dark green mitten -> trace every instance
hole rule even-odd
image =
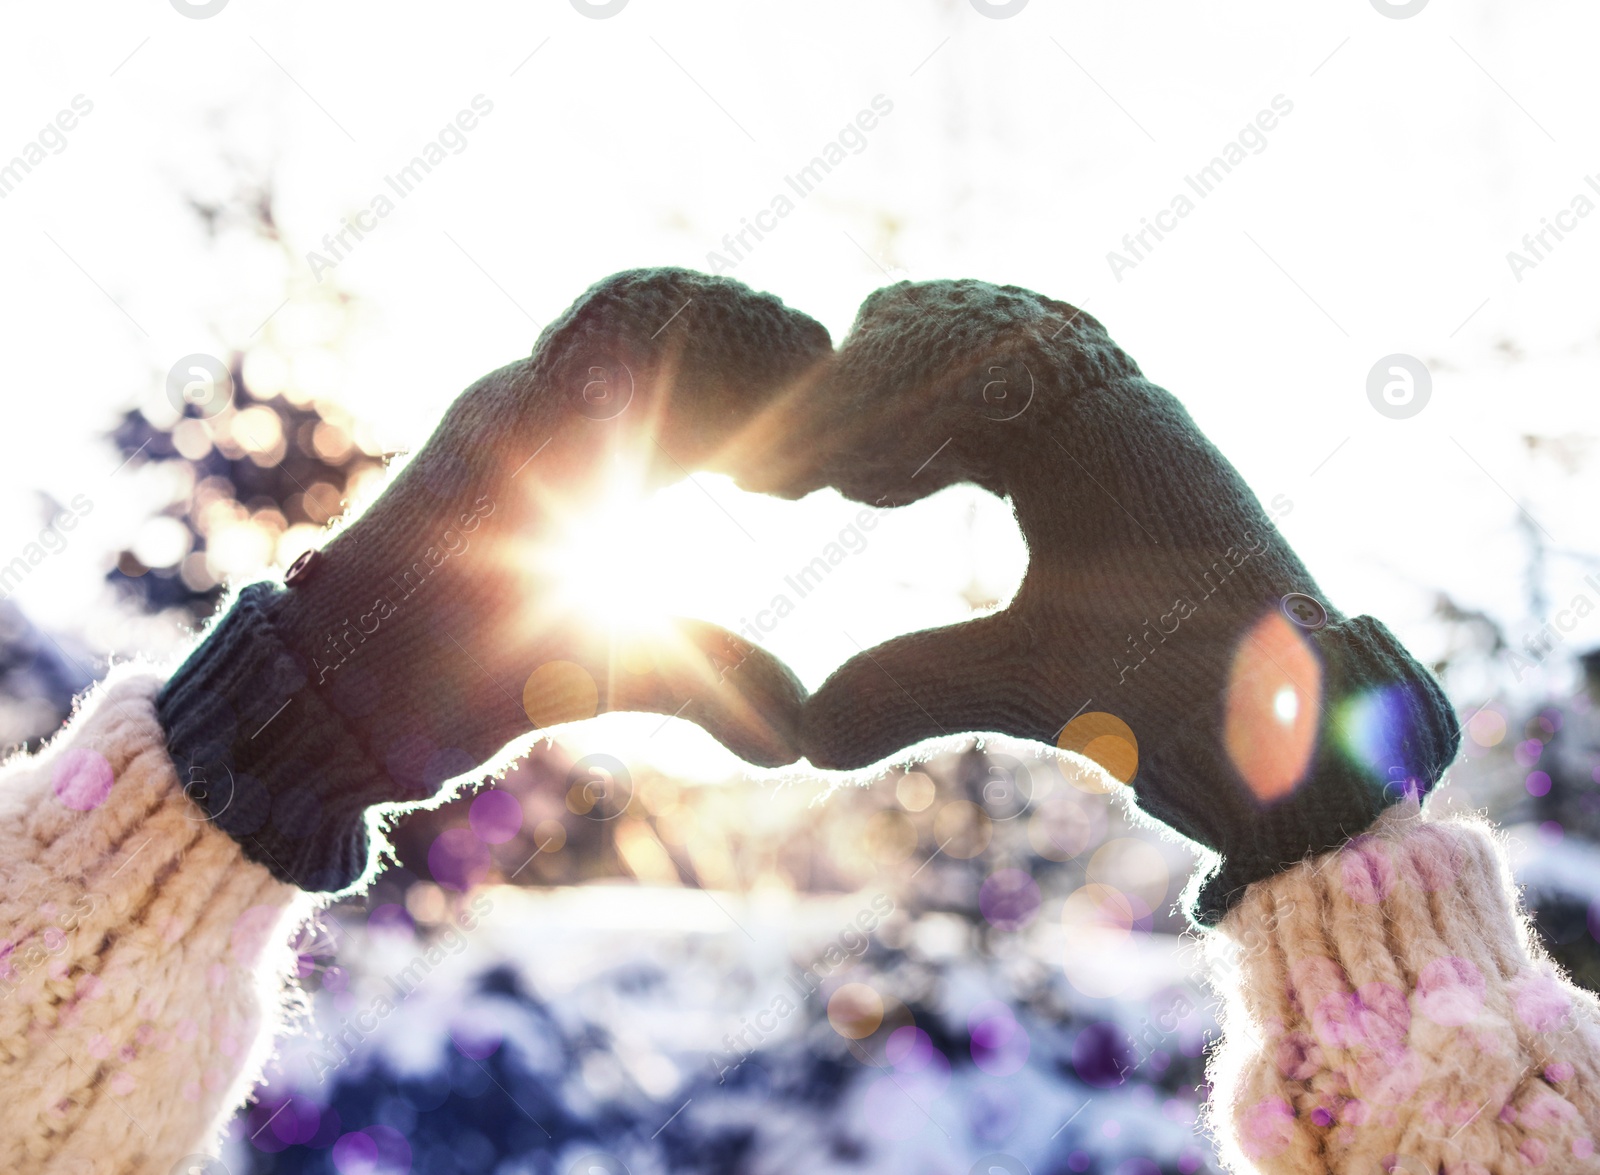
[[[529,730],[612,710],[651,710],[697,721],[742,758],[768,766],[794,761],[803,687],[778,660],[714,625],[681,620],[668,635],[623,637],[595,621],[558,588],[584,576],[650,575],[626,550],[602,567],[564,567],[552,549],[568,519],[583,513],[604,486],[613,460],[620,457],[665,482],[715,462],[768,407],[832,353],[826,331],[815,321],[735,281],[678,269],[620,273],[597,284],[543,332],[532,356],[486,376],[457,399],[433,435],[367,511],[287,576],[287,586],[251,585],[164,689],[157,705],[179,773],[215,822],[279,877],[311,890],[342,890],[369,867],[368,808],[428,798]]]
[[[792,426],[810,431],[797,456],[747,472],[746,483],[792,494],[829,483],[859,501],[895,506],[964,480],[1009,497],[1030,550],[1027,576],[1007,609],[971,622],[896,638],[847,662],[814,694],[805,709],[802,746],[813,764],[855,769],[931,736],[984,730],[1046,742],[1086,755],[1132,786],[1141,809],[1221,856],[1221,864],[1190,897],[1198,920],[1214,924],[1250,883],[1363,831],[1390,803],[1427,793],[1451,761],[1460,740],[1456,718],[1437,684],[1380,622],[1334,610],[1239,476],[1172,395],[1148,381],[1097,321],[1071,306],[1021,289],[966,280],[893,285],[868,297],[827,381]]]

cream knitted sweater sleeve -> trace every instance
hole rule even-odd
[[[1214,1126],[1234,1170],[1274,1173],[1501,1175],[1600,1171],[1600,1003],[1568,982],[1533,939],[1495,835],[1481,823],[1427,820],[1413,804],[1389,810],[1365,836],[1251,887],[1211,942],[1225,1000],[1224,1041],[1212,1064]]]
[[[312,899],[244,857],[232,839],[205,820],[176,777],[152,703],[160,677],[120,670],[82,699],[73,718],[41,753],[14,758],[0,774],[0,1170],[9,1175],[168,1175],[180,1159],[203,1150],[258,1076],[283,1004],[292,924],[308,913]]]

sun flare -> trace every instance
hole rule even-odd
[[[662,489],[647,487],[639,468],[619,458],[598,492],[571,503],[542,502],[557,518],[552,537],[518,556],[538,575],[542,596],[538,605],[539,624],[590,624],[608,636],[617,670],[642,673],[652,657],[681,655],[686,661],[700,657],[672,624],[673,617],[695,617],[725,624],[738,613],[728,575],[712,571],[719,546],[728,541],[709,514],[725,522],[709,495],[722,487],[688,479]],[[693,723],[664,720],[660,714],[630,713],[624,709],[564,733],[564,741],[577,750],[596,750],[698,779],[720,779],[751,769]]]
[[[554,588],[553,602],[564,610],[578,612],[583,618],[613,630],[662,629],[667,612],[658,569],[671,561],[672,536],[650,509],[648,497],[629,479],[618,477],[589,507],[574,509],[560,520],[558,535],[540,558]]]

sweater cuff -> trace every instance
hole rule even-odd
[[[276,878],[312,892],[344,891],[367,872],[372,851],[365,810],[377,803],[423,798],[397,785],[367,754],[344,720],[309,681],[303,659],[286,644],[265,611],[271,600],[284,593],[265,583],[243,588],[236,603],[162,689],[155,706],[183,788],[252,860],[264,865]]]
[[[1453,708],[1438,684],[1379,620],[1361,615],[1307,634],[1319,657],[1322,714],[1315,751],[1304,781],[1284,798],[1264,808],[1251,802],[1245,826],[1247,839],[1232,838],[1218,870],[1197,887],[1191,907],[1200,925],[1215,926],[1252,885],[1311,855],[1333,850],[1367,829],[1388,808],[1407,799],[1421,801],[1444,774],[1460,746],[1460,729]]]
[[[160,677],[125,664],[81,699],[71,720],[38,755],[14,757],[0,773],[0,857],[5,863],[0,895],[0,1125],[0,1172],[169,1172],[181,1157],[207,1147],[256,1083],[288,1001],[275,992],[296,961],[289,939],[311,901],[244,858],[234,840],[213,829],[179,789],[152,705]]]
[[[1210,1068],[1216,1111],[1248,1162],[1263,1172],[1592,1170],[1600,1137],[1600,1007],[1592,995],[1571,985],[1539,947],[1520,909],[1502,851],[1486,825],[1425,820],[1413,802],[1386,811],[1366,836],[1251,887],[1206,946],[1229,1002],[1224,1011],[1224,1041]]]

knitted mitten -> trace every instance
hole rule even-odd
[[[736,753],[763,766],[792,762],[803,688],[782,663],[722,629],[682,620],[669,633],[624,636],[587,617],[569,586],[589,578],[650,575],[621,549],[599,566],[565,566],[558,551],[563,529],[603,491],[615,460],[659,483],[706,464],[777,395],[832,351],[820,324],[735,281],[678,269],[620,273],[595,285],[542,333],[532,357],[489,374],[459,397],[429,440],[368,510],[288,575],[286,587],[251,585],[164,690],[157,705],[174,759],[193,794],[254,860],[305,889],[336,890],[352,884],[369,864],[366,807],[427,798],[525,732],[611,710],[652,710],[696,720]]]
[[[1048,742],[1095,760],[1133,789],[1143,810],[1221,856],[1220,868],[1190,895],[1199,921],[1213,924],[1249,883],[1359,832],[1396,799],[1428,792],[1459,744],[1458,724],[1438,686],[1378,620],[1345,617],[1329,604],[1242,480],[1171,395],[1147,380],[1093,317],[1029,291],[971,280],[892,285],[868,297],[827,381],[808,401],[807,461],[747,471],[744,483],[794,494],[827,482],[854,499],[894,506],[963,480],[1009,496],[1030,551],[1029,571],[1006,610],[959,626],[898,637],[845,663],[811,699],[804,714],[802,748],[821,767],[854,768],[880,760],[923,738],[963,731],[991,731]]]

